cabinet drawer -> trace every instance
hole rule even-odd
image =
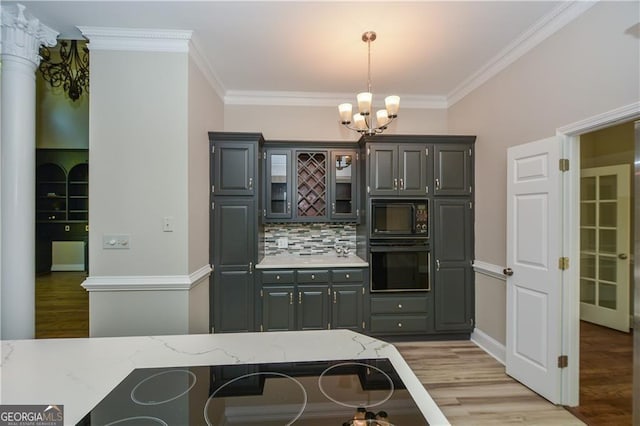
[[[423,313],[428,311],[428,300],[426,296],[405,296],[383,297],[371,297],[371,313]]]
[[[297,277],[297,283],[325,283],[329,281],[329,270],[298,270]]]
[[[332,271],[332,282],[349,282],[362,283],[364,279],[364,275],[362,269],[340,269]]]
[[[292,270],[288,270],[284,271],[280,270],[278,271],[262,271],[262,284],[271,284],[294,283],[294,273]]]
[[[401,332],[424,333],[428,331],[428,315],[371,315],[371,333],[397,333]]]

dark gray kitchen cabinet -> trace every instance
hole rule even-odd
[[[370,328],[370,332],[375,335],[404,335],[428,334],[433,332],[433,317],[434,309],[432,295],[429,293],[380,293],[372,294],[370,301],[371,319]]]
[[[331,327],[337,329],[348,329],[361,332],[364,328],[363,299],[364,301],[364,286],[361,284],[342,284],[334,283],[332,286],[332,310]]]
[[[368,193],[372,196],[424,196],[428,193],[429,149],[428,145],[417,143],[404,144],[370,143],[367,148],[369,171],[369,178]]]
[[[436,144],[434,147],[434,156],[435,160],[434,169],[434,194],[446,196],[467,196],[472,194],[472,189],[473,171],[472,162],[473,144]]]
[[[292,142],[277,142],[263,147],[261,158],[264,162],[262,214],[265,222],[320,222],[333,221],[354,222],[358,220],[359,208],[358,149],[332,148],[341,146],[337,144],[321,145],[295,149]]]
[[[254,198],[238,197],[217,197],[212,204],[213,218],[212,236],[213,240],[212,257],[214,267],[212,293],[212,326],[215,332],[230,332],[253,331],[254,317],[254,281],[253,270],[255,263],[255,249],[257,245],[255,219],[255,202]]]
[[[297,330],[320,330],[329,328],[329,283],[321,285],[305,284],[299,284],[297,288],[298,299],[297,326]]]
[[[209,132],[210,140],[215,142],[212,146],[211,154],[213,159],[212,170],[212,194],[219,196],[254,196],[257,192],[257,169],[258,141],[262,139],[261,134],[255,134],[220,132]]]
[[[445,332],[472,332],[474,321],[474,293],[472,264],[473,256],[473,230],[472,205],[469,198],[439,198],[434,201],[435,216],[434,220],[436,245],[434,244],[435,271],[434,278],[435,326],[436,331]]]
[[[265,201],[264,214],[267,218],[276,219],[292,219],[292,185],[291,150],[285,149],[266,149],[264,155],[266,161],[265,174]]]
[[[364,283],[368,275],[366,270],[359,268],[340,268],[331,270],[302,269],[296,270],[264,270],[260,272],[262,286],[259,295],[262,312],[261,316],[262,322],[259,327],[262,331],[307,330],[344,328],[356,331],[365,331],[364,311],[365,287]]]
[[[287,331],[296,329],[295,314],[294,295],[295,289],[293,285],[288,285],[284,286],[264,286],[261,291],[262,305],[262,320],[261,331]]]
[[[331,201],[330,220],[339,220],[354,221],[358,219],[359,208],[358,207],[358,184],[357,179],[359,154],[354,150],[332,150],[330,153],[331,158],[330,169],[330,190],[329,197]]]
[[[210,132],[210,172],[211,194],[210,229],[210,260],[213,270],[210,280],[210,323],[212,332],[247,332],[255,330],[255,278],[254,269],[257,258],[258,236],[258,201],[255,178],[258,174],[258,164],[257,157],[262,136],[256,133],[244,133]]]

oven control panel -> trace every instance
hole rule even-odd
[[[415,206],[415,213],[416,233],[423,234],[428,234],[428,209],[426,204],[419,204]]]

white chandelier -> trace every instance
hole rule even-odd
[[[368,82],[367,91],[357,94],[358,113],[353,115],[353,125],[351,125],[352,121],[352,107],[351,103],[343,103],[338,106],[341,122],[345,127],[358,132],[364,135],[375,135],[383,132],[387,127],[397,116],[400,100],[399,96],[393,95],[385,97],[385,109],[381,109],[376,112],[375,123],[371,113],[373,95],[371,92],[371,44],[376,38],[376,33],[373,31],[368,31],[362,34],[362,40],[367,43],[368,51]]]

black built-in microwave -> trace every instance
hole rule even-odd
[[[409,238],[428,238],[429,233],[428,206],[428,200],[379,199],[371,200],[370,239]]]

